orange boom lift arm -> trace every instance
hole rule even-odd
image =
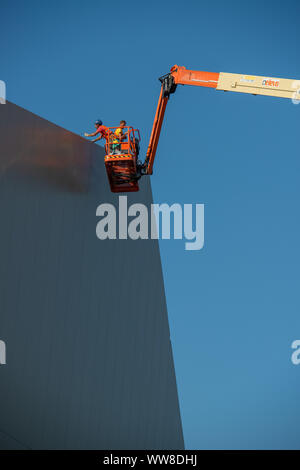
[[[170,95],[176,91],[177,85],[189,85],[213,88],[218,90],[239,92],[257,95],[265,95],[300,100],[300,81],[287,79],[248,75],[225,73],[214,73],[210,72],[187,70],[185,67],[176,65],[171,68],[170,73],[161,77],[161,89],[155,117],[142,173],[150,175],[153,173],[153,166],[159,139],[166,108]]]

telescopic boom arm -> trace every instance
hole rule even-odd
[[[163,121],[166,107],[170,95],[176,91],[177,85],[189,85],[213,88],[219,90],[246,93],[257,95],[265,95],[284,98],[296,99],[300,100],[300,81],[288,79],[226,73],[214,73],[210,72],[187,70],[185,67],[176,65],[171,68],[170,73],[160,78],[161,84],[161,89],[155,117],[146,156],[144,167],[145,174],[152,174],[154,161]]]

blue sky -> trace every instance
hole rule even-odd
[[[195,87],[179,87],[169,102],[152,179],[155,202],[205,203],[205,247],[199,252],[185,251],[183,241],[161,241],[160,245],[186,448],[300,448],[299,435],[300,408],[299,404],[300,368],[291,364],[291,342],[300,338],[299,264],[300,258],[299,178],[300,174],[299,143],[300,107],[287,100],[223,92]],[[235,0],[207,2],[197,1],[108,2],[84,1],[1,1],[1,21],[0,38],[1,56],[0,79],[7,83],[7,99],[76,133],[87,131],[98,117],[113,126],[122,118],[142,131],[144,152],[151,129],[159,91],[158,77],[166,72],[176,63],[197,70],[251,74],[300,79],[299,49],[300,31],[299,26],[300,4],[297,0],[240,2]]]

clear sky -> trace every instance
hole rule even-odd
[[[184,241],[161,241],[160,245],[180,402],[186,447],[198,449],[231,448],[300,448],[299,428],[300,414],[300,367],[291,363],[291,342],[300,338],[299,250],[300,228],[299,206],[300,188],[299,128],[300,108],[287,100],[223,92],[195,87],[179,87],[169,102],[152,180],[155,202],[205,203],[205,245],[202,251],[184,251]],[[300,41],[300,4],[299,0],[207,1],[197,0],[105,2],[91,0],[13,1],[1,0],[0,44],[1,50],[0,79],[7,83],[7,99],[76,133],[91,129],[93,121],[98,118],[113,126],[123,119],[141,129],[145,151],[159,92],[158,76],[168,72],[175,63],[197,70],[251,74],[300,79],[299,45]]]

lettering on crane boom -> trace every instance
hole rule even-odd
[[[240,82],[250,83],[254,83],[255,79],[255,77],[253,76],[243,75],[240,80]]]
[[[280,84],[279,80],[275,80],[270,78],[269,79],[265,79],[262,81],[262,85],[264,86],[273,87],[279,87],[279,82]]]

